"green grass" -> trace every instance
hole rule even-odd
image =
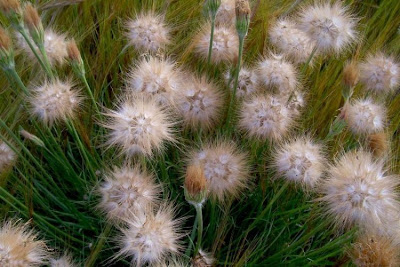
[[[107,238],[101,239],[106,223],[94,208],[98,199],[93,190],[102,177],[95,174],[99,170],[123,163],[114,150],[105,150],[99,146],[105,141],[101,127],[94,123],[99,117],[90,116],[92,108],[89,99],[74,123],[77,132],[61,124],[49,129],[44,127],[29,114],[23,106],[24,96],[15,84],[9,83],[4,75],[0,72],[0,132],[2,137],[12,141],[18,155],[18,162],[12,171],[0,175],[1,216],[29,218],[51,247],[70,250],[76,259],[83,263],[90,257],[95,266],[107,265],[107,261],[117,250],[111,238],[118,232],[112,228]],[[333,265],[339,262],[348,262],[343,250],[352,240],[355,230],[338,236],[329,221],[322,214],[321,207],[311,200],[317,195],[305,195],[300,189],[279,180],[272,181],[274,171],[269,166],[273,143],[256,143],[235,130],[232,138],[249,155],[255,185],[235,201],[223,204],[208,201],[203,210],[204,224],[203,248],[213,253],[220,266],[310,266]],[[94,97],[102,107],[113,108],[123,87],[124,72],[140,55],[131,48],[126,48],[127,42],[124,36],[124,20],[143,10],[166,11],[166,21],[173,26],[173,43],[167,50],[168,55],[195,72],[203,62],[193,55],[192,40],[203,20],[201,0],[119,0],[55,1],[38,1],[44,23],[76,39],[86,66],[88,82],[94,92]],[[400,1],[395,0],[344,1],[360,18],[359,27],[363,40],[353,49],[336,57],[317,58],[314,68],[308,68],[302,77],[307,99],[307,106],[293,135],[307,133],[320,140],[327,136],[331,124],[343,104],[341,74],[345,62],[351,58],[362,59],[367,53],[381,50],[395,56],[400,55]],[[193,134],[187,131],[178,146],[169,145],[164,154],[146,162],[147,167],[156,173],[164,187],[163,194],[176,202],[179,208],[179,217],[186,217],[184,230],[189,232],[193,224],[195,212],[184,200],[182,185],[185,151],[200,144]],[[261,1],[251,22],[249,34],[244,45],[244,62],[249,65],[272,48],[268,41],[267,31],[274,21],[290,7],[292,1],[282,0]],[[391,147],[390,167],[393,172],[400,172],[400,93],[387,98],[390,122],[387,128],[392,140]],[[331,160],[344,150],[360,146],[360,141],[346,130],[325,144]],[[17,70],[26,85],[39,84],[45,76],[22,55],[17,55]],[[222,81],[222,76],[227,66],[208,67],[205,72],[226,91]],[[38,136],[45,143],[43,148],[18,135],[20,127]],[[203,133],[202,140],[212,140],[221,135],[222,126],[214,131]],[[68,66],[58,71],[60,77],[76,77]],[[358,85],[354,96],[363,95]],[[190,242],[188,236],[183,239],[185,248]],[[0,21],[5,27],[8,21],[1,16]],[[78,79],[74,78],[77,84],[84,88]],[[104,241],[101,246],[96,246],[100,240]]]

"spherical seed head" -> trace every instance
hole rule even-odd
[[[321,52],[328,52],[332,51],[339,53],[344,49],[350,46],[357,37],[357,33],[355,28],[357,20],[348,12],[348,8],[344,7],[339,1],[334,4],[327,2],[323,4],[316,4],[312,6],[304,7],[299,16],[299,21],[298,28],[307,34],[310,39],[316,43],[317,49]]]
[[[16,267],[41,266],[46,263],[48,256],[45,243],[37,238],[37,234],[26,225],[9,220],[4,222],[0,228],[0,261],[3,266]]]
[[[236,32],[234,28],[227,26],[223,25],[215,26],[214,34],[212,52],[211,61],[216,64],[223,62],[231,62],[237,59],[238,55],[239,40]],[[211,28],[210,24],[206,24],[198,35],[195,41],[195,48],[198,55],[206,60],[208,58]]]
[[[170,43],[170,30],[164,21],[163,16],[152,13],[141,13],[136,18],[128,21],[126,26],[128,31],[127,35],[130,45],[134,46],[137,50],[144,51],[156,52]]]
[[[346,86],[351,88],[355,87],[358,82],[359,78],[359,69],[357,65],[354,61],[349,61],[345,66],[343,70],[343,82]]]
[[[236,96],[239,98],[247,97],[260,91],[261,88],[259,84],[258,77],[255,70],[249,69],[245,67],[241,67],[239,74],[238,81],[238,86],[236,92]],[[225,77],[226,84],[230,87],[231,91],[233,91],[234,83],[234,78],[231,74],[229,70],[225,73],[224,79]]]
[[[306,63],[312,53],[315,42],[310,39],[305,33],[298,29],[295,22],[286,18],[282,19],[279,19],[275,24],[269,31],[269,37],[271,42],[275,47],[279,49],[281,53],[291,59],[295,64]]]
[[[56,122],[73,118],[82,102],[82,98],[79,94],[79,91],[72,89],[72,84],[67,81],[63,82],[59,80],[56,80],[51,82],[47,82],[40,86],[33,89],[33,94],[30,100],[32,108],[32,113],[36,116],[43,122],[46,124],[51,125]]]
[[[174,211],[172,206],[163,206],[156,212],[151,209],[148,209],[144,212],[139,213],[125,221],[128,227],[121,229],[122,235],[119,239],[120,245],[120,250],[119,255],[132,257],[132,264],[137,263],[137,267],[145,263],[158,263],[163,261],[167,256],[178,252],[180,248],[179,240],[181,236],[179,229],[180,221],[174,219]]]
[[[209,129],[214,126],[219,120],[224,99],[222,94],[214,83],[208,82],[206,77],[198,78],[193,77],[186,80],[182,87],[182,89],[179,93],[179,97],[175,99],[175,104],[183,118],[183,122],[185,126],[195,128],[199,127],[205,129]]]
[[[364,234],[359,237],[357,241],[353,244],[348,253],[353,263],[358,267],[381,267],[400,266],[399,247],[394,244],[393,240],[385,236],[379,235]]]
[[[146,156],[152,156],[154,151],[161,152],[163,145],[166,141],[174,141],[172,128],[174,124],[170,120],[169,115],[165,109],[159,106],[156,100],[152,98],[137,97],[135,98],[129,98],[122,102],[116,111],[112,110],[105,114],[111,119],[103,125],[110,130],[107,144],[111,146],[117,146],[121,149],[122,153],[128,156],[132,156],[136,154],[142,154]]]
[[[364,134],[370,134],[378,132],[383,130],[385,125],[386,113],[385,107],[379,104],[373,102],[373,100],[369,98],[363,99],[356,100],[346,104],[343,111],[345,121],[352,132],[359,135]]]
[[[222,0],[219,8],[218,9],[215,20],[215,23],[218,25],[222,24],[223,25],[228,25],[233,26],[235,23],[236,18],[235,11],[235,0]]]
[[[17,156],[16,154],[7,144],[0,140],[0,174],[4,171],[13,166],[16,160]]]
[[[272,89],[276,89],[281,93],[285,93],[293,91],[296,87],[298,83],[297,72],[293,64],[285,60],[283,56],[279,55],[275,55],[271,54],[271,56],[262,60],[258,64],[257,73],[259,81],[268,87]]]
[[[158,200],[158,196],[160,192],[160,187],[155,184],[153,176],[144,171],[142,171],[137,167],[125,166],[121,168],[114,168],[114,170],[108,172],[103,183],[99,186],[98,190],[101,196],[101,200],[98,206],[105,214],[108,219],[113,222],[119,222],[140,211],[145,207],[149,205],[155,205]]]
[[[293,123],[293,115],[291,111],[287,106],[287,101],[285,101],[281,98],[269,94],[265,95],[256,95],[244,102],[240,110],[240,114],[239,127],[246,132],[251,137],[263,140],[267,139],[274,140],[278,140],[286,134]]]
[[[205,145],[199,150],[192,152],[189,158],[188,167],[195,166],[201,166],[203,169],[205,177],[207,181],[210,195],[216,199],[222,201],[229,197],[238,197],[241,191],[249,186],[250,179],[246,154],[240,152],[232,143],[222,142],[221,143]]]
[[[51,29],[46,29],[44,33],[44,48],[50,63],[52,66],[57,65],[62,65],[65,61],[68,55],[67,48],[67,43],[65,39],[65,35],[56,33]],[[17,33],[16,35],[18,47],[26,53],[31,60],[36,60],[36,57],[21,34]],[[39,50],[35,45],[36,52],[40,54]],[[31,38],[31,42],[34,43],[32,39]]]
[[[379,159],[380,158],[384,157],[387,153],[389,149],[389,144],[388,135],[384,132],[378,132],[380,133],[370,134],[367,139],[368,143],[368,148],[372,151],[374,156]]]
[[[294,140],[290,142],[284,143],[278,148],[274,156],[274,162],[273,164],[276,168],[279,174],[285,179],[299,184],[306,189],[311,189],[319,182],[322,177],[325,165],[325,159],[323,154],[321,145],[317,144],[307,137],[303,137]]]
[[[400,85],[400,68],[399,64],[395,62],[393,58],[385,56],[383,53],[378,53],[374,55],[370,54],[364,62],[360,64],[360,82],[364,85],[367,90],[377,93],[386,93],[396,88]]]
[[[75,267],[78,265],[76,264],[75,264],[71,255],[66,253],[62,256],[58,258],[54,258],[50,259],[50,267]]]
[[[399,211],[399,205],[396,198],[395,189],[398,183],[398,177],[386,175],[384,170],[383,161],[374,161],[371,154],[363,151],[347,152],[337,161],[335,165],[330,167],[327,178],[322,186],[322,190],[324,195],[320,200],[326,204],[327,213],[334,217],[334,221],[339,228],[347,228],[356,224],[363,228],[370,229],[378,229],[382,232],[393,229],[398,217]]]
[[[182,86],[181,75],[174,64],[168,60],[164,60],[153,57],[146,59],[145,57],[138,65],[131,68],[126,81],[128,93],[135,95],[142,95],[145,97],[153,97],[158,102],[163,105],[174,104],[177,93],[180,91]]]

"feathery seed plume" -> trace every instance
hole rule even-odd
[[[0,141],[0,175],[4,171],[13,166],[13,165],[16,160],[17,156],[15,152],[4,142],[1,139]]]
[[[259,84],[259,80],[255,70],[249,69],[245,67],[242,66],[239,73],[238,82],[238,86],[237,88],[236,95],[238,98],[242,98],[247,97],[255,93],[259,92],[261,88]],[[226,83],[230,88],[233,92],[234,87],[233,82],[234,84],[234,77],[232,77],[231,73],[228,69],[225,74],[224,78]]]

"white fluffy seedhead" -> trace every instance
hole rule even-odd
[[[345,121],[352,132],[359,135],[366,134],[370,134],[382,131],[384,129],[386,117],[386,111],[385,107],[379,104],[373,102],[373,100],[369,98],[363,99],[356,100],[346,104],[343,111]]]
[[[155,183],[153,176],[137,167],[125,166],[121,168],[115,168],[107,173],[104,180],[98,188],[101,198],[100,202],[98,206],[105,214],[108,219],[113,222],[119,222],[136,213],[141,212],[144,207],[157,204],[160,191],[160,186]]]
[[[238,151],[234,144],[225,142],[204,145],[200,150],[193,151],[190,156],[188,162],[188,166],[192,166],[194,165],[202,167],[208,183],[208,188],[211,196],[221,201],[225,200],[228,197],[238,197],[241,191],[248,187],[250,182],[249,169],[247,160],[247,155]]]
[[[394,228],[398,229],[398,221],[400,209],[395,189],[399,182],[398,177],[386,175],[382,161],[374,161],[371,154],[363,151],[347,152],[337,161],[335,165],[330,167],[327,178],[322,186],[322,191],[324,195],[320,200],[326,204],[326,212],[333,217],[335,223],[339,228],[344,229],[356,225],[369,230],[373,230],[381,232],[386,232],[393,231]]]
[[[317,49],[321,52],[328,52],[332,51],[338,53],[350,46],[355,41],[357,37],[356,25],[357,21],[348,11],[348,8],[343,6],[340,1],[333,4],[327,3],[317,3],[312,6],[307,6],[303,8],[299,15],[299,21],[298,28],[304,32],[310,39],[316,43]]]
[[[278,48],[280,52],[289,58],[295,63],[298,64],[307,62],[315,46],[315,42],[310,39],[305,33],[297,28],[296,22],[285,18],[283,19],[279,19],[271,29],[270,28],[269,34],[270,40],[273,45]]]
[[[236,32],[234,28],[225,25],[215,26],[214,34],[212,52],[211,61],[216,64],[223,62],[231,62],[237,59],[238,55],[239,40]],[[200,32],[194,42],[195,48],[196,53],[207,61],[209,50],[210,36],[211,32],[211,28],[210,24],[206,24]]]
[[[298,83],[297,71],[293,64],[285,60],[284,56],[271,54],[271,56],[263,59],[258,63],[257,73],[259,81],[266,86],[271,89],[276,89],[280,93],[287,93],[295,90]]]
[[[263,140],[267,139],[272,140],[278,140],[287,134],[290,127],[293,123],[293,114],[287,105],[287,100],[268,94],[266,95],[256,95],[244,102],[240,110],[240,114],[239,127],[246,132],[251,137]]]
[[[180,229],[180,220],[174,219],[174,210],[171,205],[169,206],[163,206],[155,212],[152,208],[147,208],[147,209],[126,220],[127,227],[121,228],[122,235],[118,240],[120,248],[120,251],[117,256],[132,257],[132,265],[139,266],[146,263],[160,263],[169,255],[178,253],[180,249],[179,239],[180,239],[182,235]]]
[[[110,110],[106,115],[110,119],[104,123],[104,127],[110,129],[107,144],[110,146],[116,146],[120,148],[123,154],[130,156],[137,154],[142,154],[146,156],[152,156],[154,151],[161,152],[163,145],[166,141],[174,141],[172,126],[175,124],[171,122],[169,115],[165,109],[161,107],[155,99],[142,97],[128,98],[120,103],[116,110]]]
[[[378,53],[374,55],[370,54],[364,62],[360,64],[360,82],[364,85],[367,90],[377,93],[385,93],[389,92],[394,89],[400,85],[400,67],[398,63],[396,63],[394,59],[386,56],[382,53]]]
[[[46,124],[51,125],[56,122],[63,121],[73,118],[76,114],[82,102],[82,98],[78,90],[73,90],[71,82],[57,80],[50,82],[46,82],[41,86],[33,88],[33,95],[29,98],[33,114]]]
[[[238,81],[238,86],[236,91],[236,95],[238,98],[242,98],[247,97],[260,91],[261,88],[259,82],[258,76],[255,70],[246,68],[247,67],[241,67],[239,74]],[[232,92],[234,88],[234,77],[232,77],[231,73],[228,69],[224,76],[226,83],[229,87],[231,91]]]
[[[60,65],[66,62],[66,59],[68,55],[67,49],[67,45],[66,36],[63,34],[59,34],[50,28],[45,30],[44,35],[44,47],[48,58],[51,65]],[[36,57],[31,49],[21,34],[18,33],[16,36],[17,40],[17,44],[19,48],[25,52],[31,60],[36,60]],[[36,53],[40,54],[40,51],[34,43],[32,39],[30,40],[36,49]]]
[[[152,97],[161,104],[165,105],[174,104],[175,102],[176,96],[182,88],[182,80],[181,75],[175,64],[168,60],[155,58],[157,57],[152,57],[142,59],[136,66],[133,66],[127,75],[128,76],[126,81],[127,87],[127,93],[136,96],[142,96],[146,98]]]
[[[300,90],[296,90],[287,94],[283,94],[276,96],[279,97],[283,103],[285,103],[290,112],[293,116],[293,118],[298,118],[301,114],[303,108],[305,107],[306,103],[305,97],[304,93]]]
[[[0,228],[0,262],[1,266],[16,267],[32,267],[45,265],[49,256],[45,242],[38,240],[37,235],[33,230],[29,229],[28,225],[9,220],[3,222]]]
[[[191,77],[183,84],[180,96],[176,98],[176,105],[183,118],[183,125],[194,128],[199,127],[204,129],[208,129],[214,126],[218,121],[220,117],[223,104],[223,94],[220,92],[215,84],[207,81],[206,77],[199,78]]]
[[[67,253],[65,253],[65,254],[58,258],[53,258],[49,260],[49,266],[52,267],[76,267],[78,266],[74,261],[71,255]]]
[[[221,3],[219,7],[216,15],[215,22],[218,26],[220,24],[225,25],[229,25],[234,26],[236,21],[235,6],[235,0],[221,0]]]
[[[163,48],[170,43],[170,38],[169,34],[170,30],[164,21],[164,17],[151,12],[149,13],[144,13],[140,14],[134,19],[128,20],[126,24],[128,41],[133,46],[138,50],[142,51],[146,51],[157,52],[158,50]]]
[[[5,143],[1,140],[0,141],[0,174],[4,171],[13,166],[16,160],[17,156],[15,152]]]
[[[312,189],[319,182],[323,174],[325,166],[325,158],[322,150],[322,146],[314,142],[308,137],[301,138],[298,138],[290,142],[284,143],[275,152],[273,165],[277,170],[279,175],[283,178],[301,185],[304,189]]]

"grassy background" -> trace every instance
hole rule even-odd
[[[107,265],[106,260],[116,252],[115,244],[110,239],[117,234],[114,229],[102,240],[105,220],[93,209],[98,200],[92,189],[101,179],[101,175],[96,175],[97,170],[121,164],[122,159],[116,157],[113,150],[104,151],[99,147],[104,139],[98,126],[94,125],[89,100],[80,113],[75,125],[82,138],[84,151],[80,145],[79,139],[62,125],[47,129],[31,118],[22,105],[24,96],[0,72],[0,117],[9,126],[0,125],[1,134],[11,140],[18,150],[19,160],[14,170],[1,176],[1,214],[8,217],[32,218],[34,224],[48,241],[49,245],[61,250],[68,249],[82,263],[89,259],[97,265]],[[283,264],[296,266],[315,265],[332,265],[348,262],[343,250],[353,237],[353,231],[339,236],[330,226],[329,220],[321,217],[321,208],[311,200],[317,196],[303,194],[298,188],[270,179],[275,174],[268,166],[274,144],[257,142],[245,138],[239,133],[235,133],[234,139],[243,150],[248,152],[256,185],[238,200],[222,205],[209,201],[204,209],[205,225],[204,249],[213,253],[217,259],[218,265],[259,266]],[[124,36],[124,21],[142,10],[153,10],[165,13],[167,22],[173,27],[173,43],[167,50],[168,55],[180,64],[197,72],[199,64],[205,64],[192,54],[193,47],[191,41],[204,19],[202,15],[202,1],[194,0],[116,0],[55,1],[37,1],[45,24],[76,39],[87,67],[87,77],[97,100],[105,107],[111,108],[123,88],[124,73],[139,56],[132,48],[126,48],[127,42]],[[341,72],[346,61],[353,58],[362,60],[368,52],[382,51],[397,57],[400,52],[400,1],[396,0],[366,1],[344,1],[360,19],[361,42],[353,49],[337,57],[318,58],[313,69],[309,68],[302,78],[308,104],[293,135],[307,133],[320,140],[325,138],[342,102]],[[199,145],[191,133],[186,132],[178,148],[170,145],[165,154],[146,162],[148,168],[154,171],[164,186],[164,196],[174,200],[179,206],[179,216],[187,217],[184,230],[190,231],[194,217],[194,210],[184,202],[181,177],[184,172],[183,160],[187,149]],[[292,1],[282,0],[258,1],[252,0],[252,6],[256,9],[245,45],[244,60],[247,65],[253,65],[258,57],[273,49],[268,40],[267,31],[276,19],[290,7]],[[388,132],[392,140],[392,149],[388,166],[397,173],[400,169],[399,127],[400,123],[400,95],[393,94],[385,100],[389,108],[389,119]],[[325,145],[331,159],[340,152],[362,145],[363,141],[345,131]],[[44,75],[22,55],[17,55],[18,71],[27,85],[40,84]],[[21,138],[17,132],[21,127],[38,136],[45,144],[44,148]],[[205,70],[226,92],[221,76],[228,66],[218,66]],[[59,70],[60,77],[73,77],[72,71],[66,66]],[[203,135],[202,140],[212,140],[221,133],[217,130]],[[357,86],[355,96],[362,96],[363,92]],[[0,17],[1,24],[7,26],[6,18]],[[183,240],[185,248],[190,240],[186,238]]]

